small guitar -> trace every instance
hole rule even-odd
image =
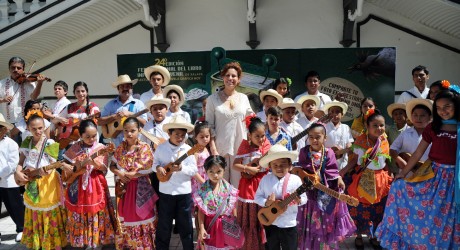
[[[173,165],[178,165],[189,156],[195,153],[204,149],[204,146],[200,145],[201,144],[196,144],[189,150],[175,161],[170,163],[163,167],[165,169],[166,173],[164,176],[162,175],[158,172],[156,174],[160,182],[164,182],[169,181],[173,173],[172,168]]]
[[[64,171],[62,177],[62,181],[66,183],[66,184],[70,184],[74,182],[79,176],[83,174],[86,170],[85,166],[87,162],[94,160],[97,157],[103,155],[107,153],[111,153],[115,150],[115,146],[113,143],[109,143],[106,147],[99,150],[83,160],[83,161],[79,162],[79,166],[74,166],[73,173],[69,175],[68,176]]]
[[[165,143],[166,139],[157,137],[143,129],[144,128],[140,128],[140,133],[143,135],[153,143],[153,147],[155,151],[156,150],[159,144]]]
[[[105,138],[116,138],[118,135],[122,130],[123,126],[122,126],[124,122],[128,117],[127,117],[123,117],[121,118],[116,120],[112,122],[102,126],[102,133]],[[130,116],[129,117],[137,117],[145,113],[149,112],[149,110],[148,109],[144,109]]]
[[[35,180],[41,177],[39,173],[42,168],[45,172],[50,170],[59,168],[61,167],[63,162],[62,161],[58,161],[49,165],[39,168],[27,168],[21,171],[28,177],[29,182]],[[27,184],[25,183],[21,183],[21,185]]]
[[[78,140],[80,136],[78,129],[79,124],[83,121],[101,117],[100,116],[100,112],[98,112],[83,119],[73,118],[68,118],[69,123],[65,125],[60,123],[58,131],[59,145],[59,149],[64,149],[71,143]]]
[[[291,144],[294,145],[302,138],[306,135],[308,134],[309,127],[307,128],[298,134],[292,137],[291,138]],[[331,119],[327,113],[326,115],[325,115],[321,117],[315,122],[313,123],[328,123]]]
[[[291,170],[292,175],[293,174],[294,174],[298,175],[301,179],[305,180],[305,178],[307,178],[313,183],[313,187],[321,191],[338,200],[345,201],[348,205],[352,206],[356,206],[355,207],[359,205],[359,200],[354,197],[344,194],[342,194],[334,190],[327,187],[321,183],[320,184],[319,177],[313,174],[309,174],[301,168],[295,167]]]
[[[273,203],[269,206],[260,209],[258,213],[258,218],[261,224],[265,226],[271,225],[281,214],[285,212],[289,204],[293,201],[303,193],[312,188],[312,182],[307,178],[300,187],[299,187],[291,194],[283,200],[278,200]]]

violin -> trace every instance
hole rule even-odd
[[[39,74],[21,74],[16,80],[17,83],[20,84],[27,82],[32,82],[37,81],[38,77],[43,75]],[[45,81],[51,82],[52,80],[51,78],[45,77]]]

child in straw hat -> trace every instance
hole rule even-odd
[[[302,184],[302,180],[296,175],[292,175],[288,172],[292,169],[292,162],[297,160],[298,152],[294,151],[289,151],[281,145],[274,145],[269,150],[267,155],[260,159],[259,164],[264,168],[270,168],[272,172],[262,177],[255,196],[255,202],[262,207],[267,207],[271,205],[277,200],[282,200],[297,190]],[[266,245],[267,249],[288,249],[297,250],[297,223],[296,219],[298,211],[298,206],[306,203],[307,198],[304,192],[300,196],[295,199],[293,203],[289,204],[286,210],[270,225],[265,227],[267,241]]]

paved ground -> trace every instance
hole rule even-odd
[[[0,250],[22,250],[27,249],[22,245],[15,242],[16,233],[15,230],[15,225],[7,213],[5,213],[6,210],[3,205],[2,209],[2,213],[0,217],[0,225],[1,241]],[[172,236],[170,249],[174,250],[178,250],[182,249],[179,236],[177,234],[173,234]],[[346,240],[340,245],[340,249],[356,249],[354,246],[354,237]],[[110,190],[112,196],[114,196],[114,184],[113,175],[110,171],[107,176],[109,186]],[[368,240],[365,237],[364,241],[366,250],[373,249]],[[103,249],[115,249],[114,246],[108,246]],[[80,249],[78,248],[72,248],[68,247],[67,249]],[[196,238],[196,233],[194,235]]]

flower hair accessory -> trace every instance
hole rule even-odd
[[[290,78],[286,78],[286,79],[288,86],[291,86],[292,82],[292,80]]]
[[[446,89],[450,89],[448,88],[451,86],[449,81],[447,80],[442,80],[441,83],[442,87]]]
[[[24,118],[25,122],[26,120],[27,122],[32,115],[36,115],[42,118],[44,117],[42,111],[40,110],[36,110],[37,109],[33,110],[29,110],[27,114]]]
[[[373,115],[375,113],[375,109],[369,109],[364,116],[364,119],[367,120],[369,116]]]
[[[257,117],[256,114],[252,113],[252,114],[245,117],[244,121],[247,129],[248,129],[253,119],[253,118]]]

